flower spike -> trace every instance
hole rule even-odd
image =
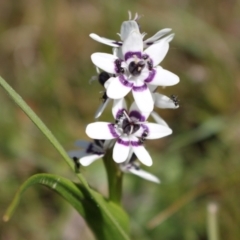
[[[118,41],[99,36],[91,32],[90,37],[99,42],[107,45],[113,47],[112,54],[108,53],[96,52],[91,55],[91,59],[97,70],[97,76],[91,78],[90,82],[97,80],[104,89],[101,93],[101,103],[95,114],[95,118],[99,118],[111,100],[113,102],[112,111],[114,121],[110,122],[106,121],[99,121],[88,124],[86,128],[86,133],[94,142],[78,141],[76,145],[82,149],[69,152],[69,156],[73,158],[76,166],[82,165],[87,166],[104,156],[105,167],[109,156],[108,151],[110,151],[112,157],[119,169],[125,173],[131,173],[145,179],[153,182],[160,183],[160,180],[155,176],[140,168],[140,163],[150,167],[153,162],[151,156],[145,148],[145,142],[150,139],[158,139],[170,135],[172,132],[168,125],[157,113],[153,111],[155,106],[162,109],[166,108],[175,109],[179,107],[179,101],[177,95],[166,96],[156,91],[159,86],[165,87],[176,85],[179,81],[179,77],[175,74],[159,66],[168,53],[170,43],[174,36],[171,29],[167,28],[160,30],[152,36],[144,40],[146,33],[141,31],[139,23],[140,15],[129,12],[129,20],[125,21],[121,24]],[[125,98],[131,92],[134,100],[128,110]],[[148,122],[149,115],[153,118],[155,123]],[[105,168],[109,171],[108,167]]]

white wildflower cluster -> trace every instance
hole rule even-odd
[[[122,23],[119,35],[121,40],[113,40],[98,36],[97,34],[90,34],[91,38],[113,48],[112,54],[106,53],[93,53],[91,57],[92,61],[97,68],[99,82],[104,86],[105,90],[102,99],[102,103],[95,114],[95,118],[99,118],[109,102],[113,100],[112,114],[114,118],[114,122],[102,122],[100,121],[89,124],[86,129],[86,134],[95,141],[91,142],[78,141],[77,146],[83,147],[83,151],[72,151],[68,154],[79,161],[81,165],[87,166],[96,160],[102,158],[108,149],[113,148],[113,159],[119,166],[122,171],[132,173],[148,180],[155,182],[159,182],[158,178],[140,168],[140,163],[135,161],[138,159],[143,165],[152,166],[152,159],[148,152],[144,146],[144,142],[148,139],[156,139],[164,137],[172,133],[172,131],[165,122],[157,113],[153,111],[154,107],[163,108],[178,108],[178,99],[173,94],[170,98],[155,91],[158,86],[171,86],[179,83],[179,77],[173,73],[164,69],[159,65],[166,55],[168,51],[170,42],[174,36],[168,28],[160,30],[153,36],[144,40],[146,33],[141,33],[138,22],[139,16],[136,14],[133,20],[130,15],[129,20]],[[134,100],[129,109],[124,98],[131,91]],[[156,123],[151,123],[146,120],[151,115]]]

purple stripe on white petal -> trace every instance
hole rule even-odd
[[[145,44],[148,46],[152,45],[154,42],[146,42]]]
[[[147,62],[148,68],[150,72],[153,68],[153,60],[152,59],[148,59]]]
[[[141,124],[141,126],[145,132],[149,133],[149,129],[147,125],[143,124]]]
[[[131,141],[131,145],[134,147],[137,147],[142,145],[143,144],[139,141]]]
[[[122,74],[118,76],[119,81],[125,86],[127,87],[131,87],[132,89],[133,83],[129,82],[126,78],[125,80],[124,74],[123,76]]]
[[[144,82],[149,83],[153,80],[156,74],[156,70],[155,69],[151,69],[153,70],[149,71],[149,75],[148,76],[144,81]]]
[[[86,153],[94,154],[99,155],[105,154],[104,153],[103,149],[102,151],[98,150],[94,143],[90,143],[87,149],[86,148]]]
[[[118,119],[122,116],[124,111],[128,112],[127,111],[127,110],[123,108],[121,109],[119,109],[116,114],[116,119]]]
[[[114,62],[114,66],[115,64],[114,69],[116,73],[121,73],[121,67],[122,69],[121,65],[123,61],[124,60],[118,59],[117,58]]]
[[[118,138],[119,136],[116,131],[115,126],[114,124],[108,124],[108,129],[109,127],[110,133],[111,133],[113,137]]]
[[[127,146],[131,145],[130,144],[130,141],[126,141],[120,138],[118,138],[117,142],[122,145]]]
[[[144,53],[142,56],[142,60],[143,59],[145,60],[149,58],[149,55]]]
[[[145,84],[141,85],[143,86],[133,86],[132,90],[136,92],[142,92],[146,90],[147,89],[147,85]]]
[[[139,58],[140,60],[142,56],[142,52],[127,52],[124,57],[124,58],[126,62],[129,58],[133,58],[133,56],[135,56]]]
[[[113,42],[113,44],[118,44],[116,45],[122,46],[123,43],[118,41],[114,41],[116,42]]]
[[[129,115],[131,119],[132,118],[136,118],[138,121],[143,122],[146,120],[144,116],[140,114],[142,113],[138,112],[140,111],[135,110],[131,111]]]

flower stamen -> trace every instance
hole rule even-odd
[[[116,121],[115,121],[116,123],[115,127],[116,127],[124,134],[128,135],[128,136],[133,134],[137,131],[139,130],[140,126],[137,122],[130,117],[126,111],[127,110],[122,110],[118,115]]]
[[[144,68],[145,64],[143,61],[140,61],[136,63],[137,62],[133,61],[129,63],[128,69],[129,71],[132,76],[138,76],[140,75],[143,68]]]

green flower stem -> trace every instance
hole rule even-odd
[[[104,163],[107,174],[108,182],[109,196],[109,200],[119,205],[121,204],[122,190],[122,184],[123,174],[120,170],[117,164],[113,161],[112,156],[112,151],[109,150],[105,155],[103,158]]]

